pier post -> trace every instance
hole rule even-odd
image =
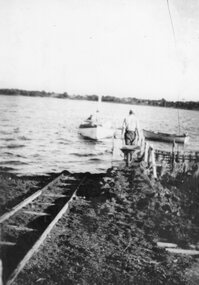
[[[172,157],[171,161],[172,165],[172,171],[174,171],[175,167],[175,152],[176,144],[174,139],[172,146]]]
[[[0,285],[3,285],[3,268],[2,261],[0,258]]]
[[[145,149],[144,162],[148,163],[148,155],[149,149],[149,145],[146,141],[145,145]]]
[[[151,146],[151,160],[152,164],[153,174],[154,178],[157,178],[157,171],[156,167],[155,154],[154,148]]]

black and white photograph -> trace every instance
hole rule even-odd
[[[199,285],[199,0],[0,0],[0,285]]]

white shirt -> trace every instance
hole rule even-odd
[[[127,130],[128,131],[136,131],[134,130],[138,129],[138,122],[136,116],[134,114],[130,114],[129,116],[124,119],[123,126],[123,131]]]

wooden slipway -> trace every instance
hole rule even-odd
[[[0,242],[2,256],[3,270],[3,277],[4,285],[11,285],[21,271],[28,262],[32,256],[39,248],[58,221],[67,212],[70,204],[76,196],[78,189],[82,186],[86,179],[86,175],[81,179],[77,179],[70,175],[65,175],[63,172],[62,174],[41,189],[40,189],[18,204],[14,206],[11,210],[0,217],[0,224],[3,234],[3,238]],[[14,252],[22,252],[21,256],[15,259],[20,261],[13,262]],[[30,236],[30,240],[28,243],[27,241]]]

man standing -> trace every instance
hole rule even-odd
[[[122,137],[124,138],[126,146],[127,145],[133,145],[135,141],[135,139],[139,140],[139,126],[138,121],[133,111],[131,109],[129,112],[129,116],[124,119],[122,129]]]

